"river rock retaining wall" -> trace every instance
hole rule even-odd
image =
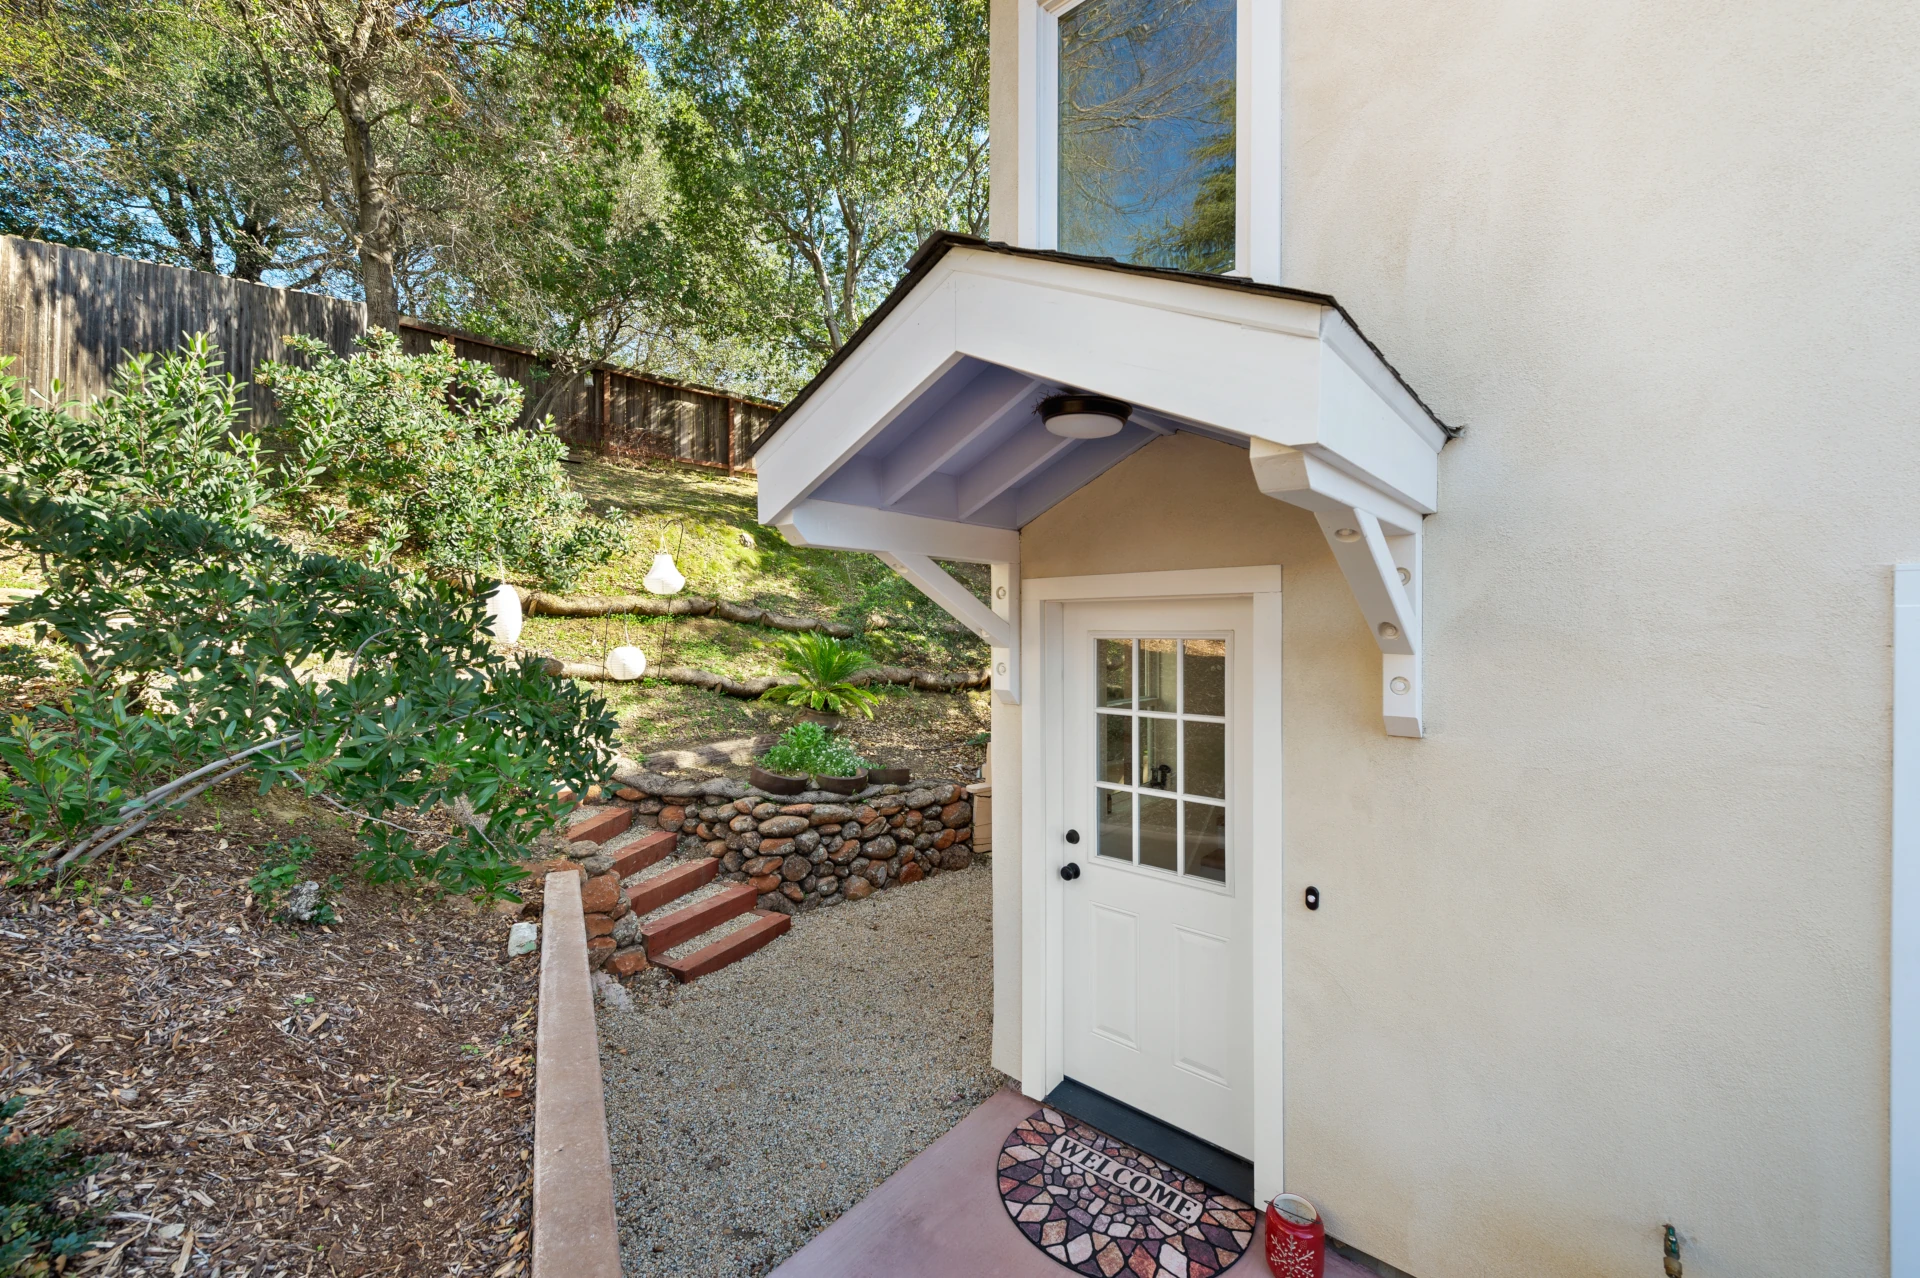
[[[973,806],[963,784],[946,780],[870,788],[852,797],[817,790],[793,796],[770,795],[735,781],[679,782],[651,776],[622,777],[613,798],[634,805],[637,819],[681,835],[678,850],[682,856],[703,854],[720,860],[720,878],[751,884],[759,894],[759,908],[787,913],[833,905],[938,874],[968,868],[973,858]]]
[[[830,906],[946,872],[967,869],[974,857],[974,805],[964,784],[948,780],[872,787],[851,797],[818,790],[793,796],[774,796],[732,779],[685,780],[648,773],[619,774],[610,786],[593,786],[583,797],[587,805],[551,843],[552,858],[535,866],[535,885],[547,871],[578,873],[589,966],[627,977],[649,964],[622,879],[654,857],[641,855],[647,841],[621,840],[620,850],[609,853],[600,843],[633,830],[671,832],[680,858],[708,856],[719,861],[716,878],[753,885],[758,908],[788,914]],[[528,885],[518,912],[521,918],[540,918],[544,902],[539,886]]]

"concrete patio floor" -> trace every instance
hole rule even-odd
[[[1025,1239],[1010,1219],[997,1191],[997,1159],[1010,1129],[1033,1112],[1037,1104],[1009,1087],[995,1094],[772,1272],[775,1278],[1059,1278],[1071,1272],[1049,1258]],[[1267,1278],[1263,1226],[1246,1254],[1226,1272],[1233,1278]],[[1376,1278],[1369,1272],[1329,1252],[1325,1278]]]

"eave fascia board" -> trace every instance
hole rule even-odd
[[[1135,404],[1146,416],[1200,422],[1247,437],[1312,451],[1415,508],[1431,512],[1437,505],[1437,452],[1449,436],[1336,308],[1318,301],[1192,286],[1188,280],[1133,276],[1069,262],[1023,258],[964,248],[951,253],[956,339],[963,354],[986,363],[1013,368],[1043,381],[1106,393]]]
[[[956,347],[962,355],[1019,371],[1044,382],[1107,394],[1165,417],[1206,422],[1242,435],[1311,442],[1317,436],[1320,366],[1317,308],[1301,303],[1184,287],[1179,281],[1115,276],[1047,261],[994,259],[991,270],[956,270],[951,279]],[[1249,301],[1313,311],[1311,322],[1285,326],[1260,324],[1240,313]],[[1127,286],[1098,289],[1062,285],[1078,273]],[[1223,312],[1195,304],[1217,298],[1233,304]],[[1144,294],[1183,293],[1185,305],[1171,305],[1172,298]]]
[[[940,262],[914,292],[902,300],[843,362],[834,367],[755,457],[761,522],[777,523],[777,514],[808,496],[964,358],[954,340],[950,269]]]
[[[1450,433],[1419,400],[1415,398],[1373,345],[1358,332],[1341,311],[1327,306],[1321,313],[1321,338],[1327,348],[1346,363],[1389,408],[1437,454],[1451,437]]]

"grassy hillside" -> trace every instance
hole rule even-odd
[[[686,593],[747,603],[795,615],[838,621],[863,629],[858,642],[883,662],[943,670],[982,668],[988,657],[983,643],[871,555],[795,548],[757,520],[754,479],[669,464],[618,465],[591,459],[568,465],[569,476],[598,513],[626,522],[631,542],[626,553],[588,575],[569,595],[636,594],[657,550],[670,551],[687,580]],[[597,661],[613,646],[631,642],[646,652],[650,666],[689,665],[741,678],[774,672],[779,632],[704,618],[528,618],[521,643],[570,660]],[[619,715],[624,745],[634,754],[778,730],[794,719],[793,711],[696,689],[645,683],[595,685]],[[981,749],[966,743],[986,730],[985,694],[923,694],[890,688],[873,723],[851,722],[846,730],[858,749],[926,769],[944,758],[950,768],[978,766]],[[953,563],[948,568],[985,598],[986,569]]]
[[[628,551],[589,574],[569,595],[636,594],[657,550],[671,551],[688,582],[684,593],[752,604],[790,614],[843,622],[862,630],[857,642],[882,662],[940,670],[980,669],[988,660],[985,645],[871,555],[795,548],[757,520],[754,479],[666,463],[631,465],[586,459],[568,463],[568,475],[598,513],[626,525]],[[774,673],[780,631],[704,618],[527,618],[522,645],[565,659],[599,662],[612,647],[629,642],[643,649],[652,668],[687,665],[741,678]],[[796,718],[793,710],[702,690],[645,681],[638,684],[595,683],[620,720],[622,749],[634,756],[779,731]],[[887,687],[874,721],[851,721],[845,730],[857,748],[876,760],[903,763],[925,771],[973,769],[984,757],[978,741],[988,722],[986,694],[928,694]],[[26,631],[0,629],[0,706],[21,709],[50,694],[65,656],[57,644],[37,646]],[[0,588],[38,586],[38,567],[22,556],[0,556]],[[949,564],[948,568],[985,599],[987,571],[978,565]],[[275,528],[299,543],[337,549],[289,528]]]

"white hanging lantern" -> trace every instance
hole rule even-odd
[[[647,659],[640,648],[629,645],[613,648],[607,655],[604,663],[609,678],[616,681],[630,681],[642,678],[647,668]]]
[[[677,593],[686,585],[686,580],[677,568],[672,555],[666,552],[659,552],[654,557],[651,568],[643,579],[642,585],[648,592],[658,595],[672,595]]]
[[[507,646],[516,646],[522,633],[524,617],[518,595],[513,586],[503,582],[486,598],[486,628],[496,641]]]

